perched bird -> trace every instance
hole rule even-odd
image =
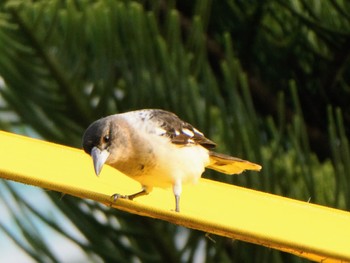
[[[92,156],[96,176],[99,175],[105,163],[117,169],[126,175],[141,183],[143,189],[139,192],[131,195],[113,195],[114,199],[121,198],[132,199],[136,197],[150,193],[154,187],[167,188],[172,187],[175,198],[175,211],[180,212],[179,202],[183,184],[196,183],[206,167],[227,174],[236,174],[248,170],[260,170],[262,166],[247,161],[211,151],[217,145],[207,138],[190,124],[183,121],[173,113],[158,109],[145,109],[108,116],[95,121],[88,127],[83,136],[83,145],[84,151]]]

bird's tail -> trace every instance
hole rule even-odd
[[[237,174],[241,173],[246,170],[251,170],[260,171],[262,167],[259,165],[248,161],[222,154],[211,151],[209,153],[210,158],[210,162],[207,168],[211,169],[227,174]]]

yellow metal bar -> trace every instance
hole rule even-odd
[[[156,189],[148,196],[140,197],[133,201],[125,200],[117,200],[113,207],[141,215],[165,220],[179,225],[250,242],[292,253],[315,261],[332,262],[350,262],[350,213],[277,196],[205,179],[201,179],[198,185],[185,187],[181,199],[181,213],[177,213],[171,210],[174,206],[174,198],[171,191]],[[112,168],[105,166],[99,178],[95,176],[91,158],[81,150],[76,149],[8,133],[0,132],[0,177],[11,180],[98,201],[111,206],[110,196],[115,193],[127,194],[136,192],[140,189],[140,185]]]

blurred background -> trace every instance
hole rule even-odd
[[[162,108],[173,112],[199,129],[218,144],[219,151],[262,164],[263,170],[259,173],[246,173],[236,176],[229,176],[207,171],[204,177],[301,200],[346,210],[350,208],[350,154],[348,138],[350,134],[350,2],[342,0],[322,0],[217,1],[203,0],[187,1],[55,0],[2,0],[0,4],[0,129],[79,148],[82,135],[88,124],[100,117],[115,113],[144,108]],[[37,188],[0,180],[0,260],[8,262],[258,262],[308,262],[295,256],[244,242],[211,235],[152,219],[129,214],[88,201]],[[258,215],[250,220],[260,220]]]

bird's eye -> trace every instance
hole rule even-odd
[[[111,140],[110,139],[109,135],[105,135],[103,138],[104,142],[107,143]]]

